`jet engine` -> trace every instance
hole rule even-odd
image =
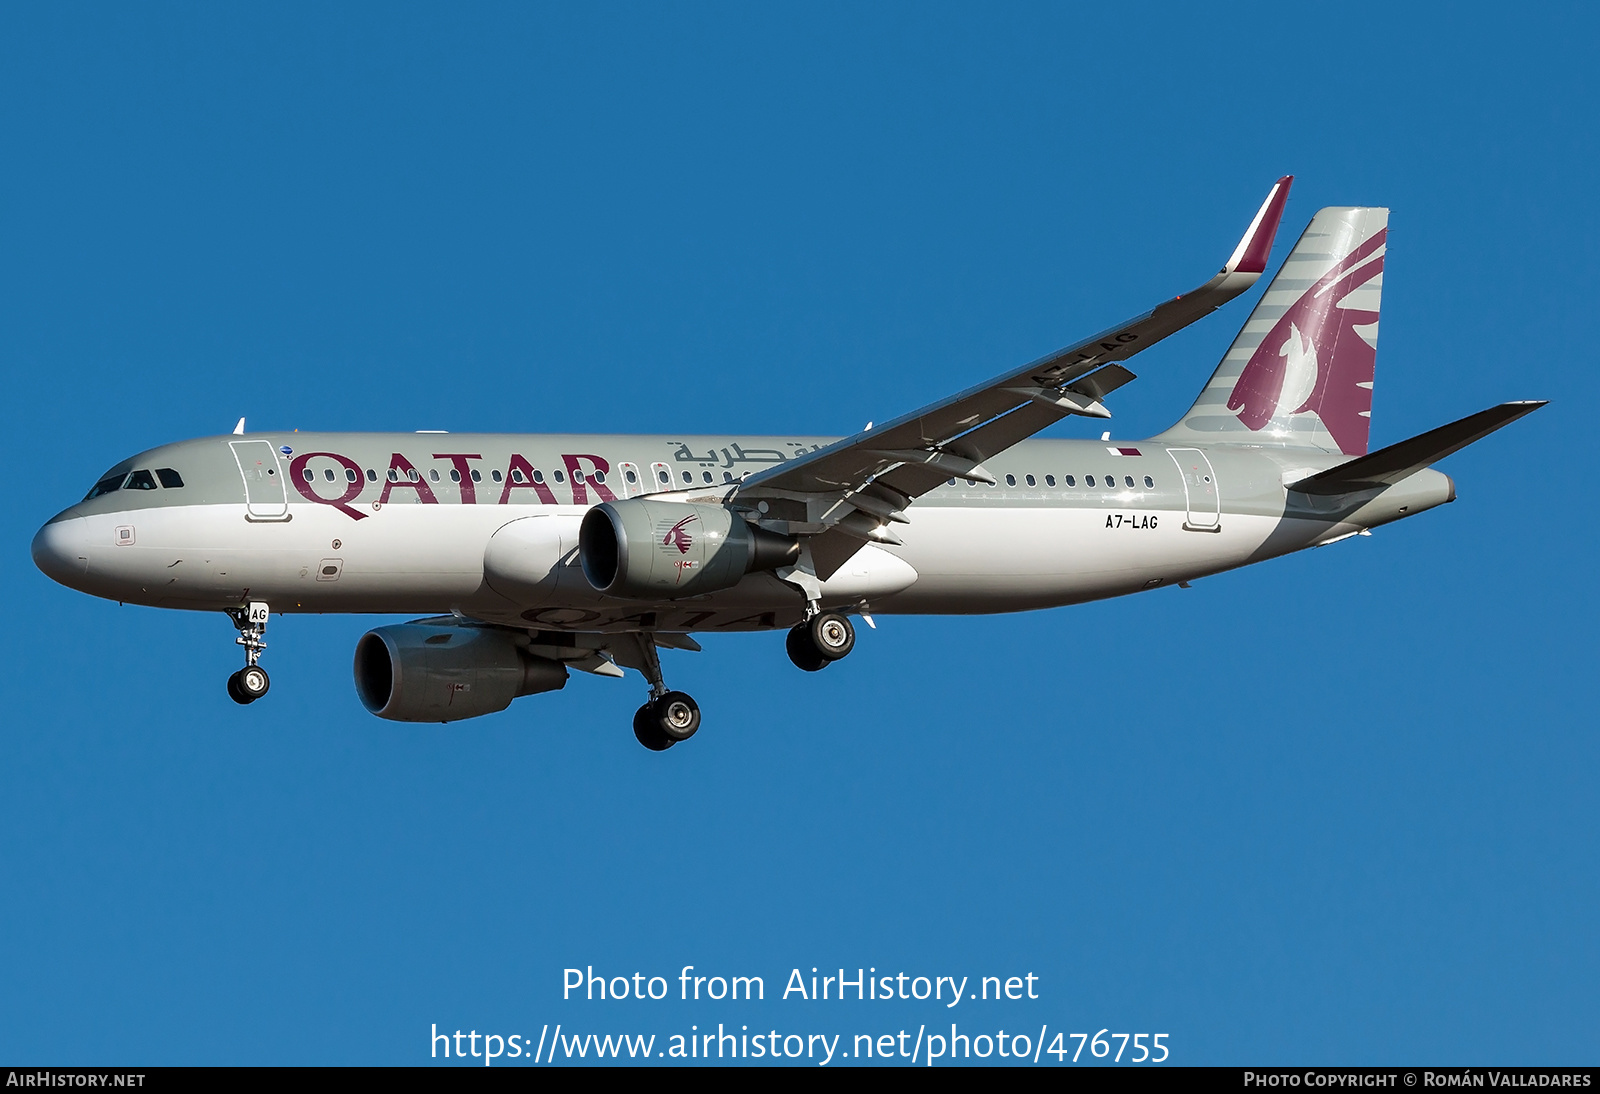
[[[505,710],[514,697],[561,689],[569,676],[562,663],[529,655],[521,646],[526,636],[494,629],[421,621],[379,628],[365,634],[356,645],[354,675],[358,696],[371,713],[390,720],[414,722],[450,722]]]
[[[597,591],[619,597],[656,600],[690,597],[733,587],[748,573],[777,569],[799,558],[799,541],[752,525],[723,506],[670,502],[639,498],[603,503],[587,511],[580,528],[579,557],[585,577]]]

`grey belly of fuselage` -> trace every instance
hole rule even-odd
[[[178,471],[183,487],[115,491],[70,507],[40,532],[34,556],[56,580],[110,600],[213,611],[258,598],[279,612],[447,613],[526,626],[579,629],[741,630],[791,626],[805,611],[802,593],[769,574],[750,574],[733,590],[687,600],[644,603],[602,597],[589,586],[575,560],[577,521],[593,503],[670,490],[723,497],[741,476],[828,444],[832,438],[794,437],[292,433],[209,438],[164,446],[125,460],[106,474],[161,467]],[[897,530],[904,544],[868,546],[833,582],[832,605],[882,613],[984,613],[1045,608],[1155,588],[1296,550],[1447,501],[1444,476],[1430,471],[1378,495],[1331,504],[1286,493],[1284,482],[1341,462],[1337,454],[1221,446],[1176,449],[1157,443],[1032,440],[986,463],[998,485],[955,481],[916,501]],[[523,587],[485,574],[485,551],[498,532],[532,516],[561,526],[563,553],[546,581]]]

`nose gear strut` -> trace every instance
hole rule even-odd
[[[236,643],[245,648],[246,665],[228,678],[227,689],[229,695],[237,704],[246,705],[264,696],[270,687],[269,675],[257,663],[266,646],[263,637],[270,613],[268,603],[259,601],[251,601],[241,607],[226,610],[239,633]]]

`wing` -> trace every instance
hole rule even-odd
[[[1119,363],[1205,316],[1248,289],[1264,271],[1293,177],[1288,175],[1276,182],[1221,272],[1192,292],[1176,297],[1143,314],[1021,368],[744,480],[734,504],[768,503],[759,523],[807,539],[800,572],[825,580],[867,541],[899,543],[888,524],[909,522],[903,511],[913,500],[954,476],[993,483],[982,462],[1070,414],[1106,418],[1103,397],[1136,377]]]

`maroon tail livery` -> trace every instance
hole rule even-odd
[[[1236,440],[1251,443],[1313,448],[1357,456],[1368,451],[1378,323],[1387,229],[1387,210],[1379,208],[1331,208],[1318,211],[1194,406],[1167,436],[1196,440]]]

